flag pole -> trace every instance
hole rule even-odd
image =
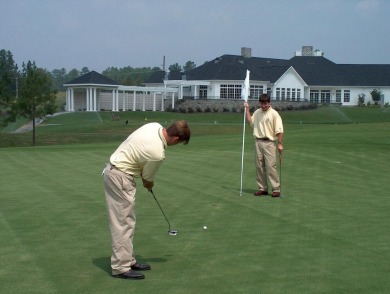
[[[245,133],[246,113],[246,109],[244,106],[244,111],[243,130],[242,149],[241,164],[241,168],[240,187],[240,196],[242,196],[243,176],[243,169],[244,157],[245,137]],[[243,99],[247,102],[249,94],[249,80],[250,72],[248,69],[246,72],[246,76],[243,87],[242,88],[241,95]]]
[[[244,108],[244,113],[243,126],[243,130],[242,147],[241,165],[241,170],[240,187],[240,196],[242,196],[243,177],[243,172],[244,156],[245,138],[245,132],[246,114],[246,108]]]

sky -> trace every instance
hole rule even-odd
[[[84,67],[100,72],[110,67],[163,67],[164,55],[166,68],[176,63],[182,66],[188,61],[192,61],[198,66],[225,54],[240,55],[242,47],[251,48],[253,57],[290,59],[306,45],[324,52],[324,57],[338,64],[390,64],[390,26],[388,18],[390,11],[390,0],[172,0],[0,0],[0,49],[10,50],[20,70],[23,62],[34,61],[38,67],[45,68],[50,71],[65,68],[68,72],[72,69],[80,70]]]

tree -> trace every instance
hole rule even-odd
[[[37,67],[34,62],[28,61],[27,65],[23,64],[23,69],[21,75],[21,86],[19,98],[15,100],[15,103],[13,104],[11,109],[12,119],[14,120],[18,117],[24,117],[32,120],[33,128],[33,132],[32,145],[35,146],[35,136],[36,118],[43,118],[45,115],[54,113],[56,109],[55,100],[56,91],[52,89],[52,81],[50,73],[43,69]]]
[[[177,63],[173,64],[169,66],[169,71],[172,72],[180,72],[182,71],[182,67]]]
[[[51,73],[54,86],[58,91],[64,91],[65,89],[66,88],[62,85],[67,82],[68,82],[67,77],[67,72],[65,68],[60,68],[62,69],[53,69]]]
[[[17,66],[14,62],[12,52],[4,50],[0,50],[0,126],[6,126],[7,122],[7,114],[10,109],[12,101],[15,99],[18,94],[18,83],[19,75]]]
[[[123,85],[132,86],[140,86],[152,73],[156,71],[160,71],[160,69],[156,67],[152,68],[148,67],[136,68],[130,66],[125,67],[121,68],[112,67],[108,68],[101,73],[106,76]]]
[[[379,102],[381,98],[381,92],[379,90],[375,89],[370,92],[372,99],[373,100],[375,105],[377,105]]]
[[[81,70],[80,75],[84,75],[90,72],[91,71],[87,68],[89,67],[83,67]]]
[[[187,61],[185,65],[183,67],[184,72],[187,72],[195,68],[196,66],[196,64],[195,63],[191,61]]]
[[[68,82],[74,79],[75,79],[80,76],[80,74],[78,70],[77,69],[73,69],[69,71],[66,77],[66,82]]]
[[[363,93],[362,93],[358,95],[358,106],[364,106],[365,104],[364,105],[365,101],[365,96],[367,96]]]

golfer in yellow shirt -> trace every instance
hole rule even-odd
[[[248,122],[253,128],[253,134],[255,138],[255,152],[256,158],[255,162],[256,170],[256,181],[259,189],[253,194],[256,196],[268,195],[268,180],[272,190],[272,197],[280,197],[280,181],[277,169],[277,159],[276,148],[281,156],[283,149],[283,125],[282,120],[278,112],[272,108],[269,95],[267,94],[262,94],[259,98],[259,108],[251,115],[249,110],[249,106],[247,102],[243,103],[246,110],[246,118]],[[277,140],[277,149],[275,143]]]
[[[145,263],[143,264],[136,261],[133,245],[133,240],[136,221],[135,208],[136,184],[135,178],[140,177],[146,189],[151,190],[154,185],[154,179],[158,170],[165,158],[165,148],[179,143],[188,144],[190,137],[190,130],[186,121],[178,121],[165,128],[157,123],[148,123],[133,132],[116,150],[111,156],[109,162],[104,170],[104,183],[105,193],[112,244],[111,267],[113,277],[127,279],[142,279],[146,276],[139,271],[151,270],[151,266]]]

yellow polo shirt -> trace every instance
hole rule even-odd
[[[117,149],[110,157],[110,163],[120,170],[136,177],[142,176],[142,178],[152,183],[158,170],[165,158],[165,150],[167,143],[162,133],[163,127],[157,123],[148,123],[133,132]]]
[[[265,112],[260,108],[255,111],[251,117],[250,123],[253,128],[253,134],[255,138],[263,138],[267,137],[269,139],[273,141],[277,140],[277,133],[283,133],[283,127],[282,120],[278,112],[270,106]]]

